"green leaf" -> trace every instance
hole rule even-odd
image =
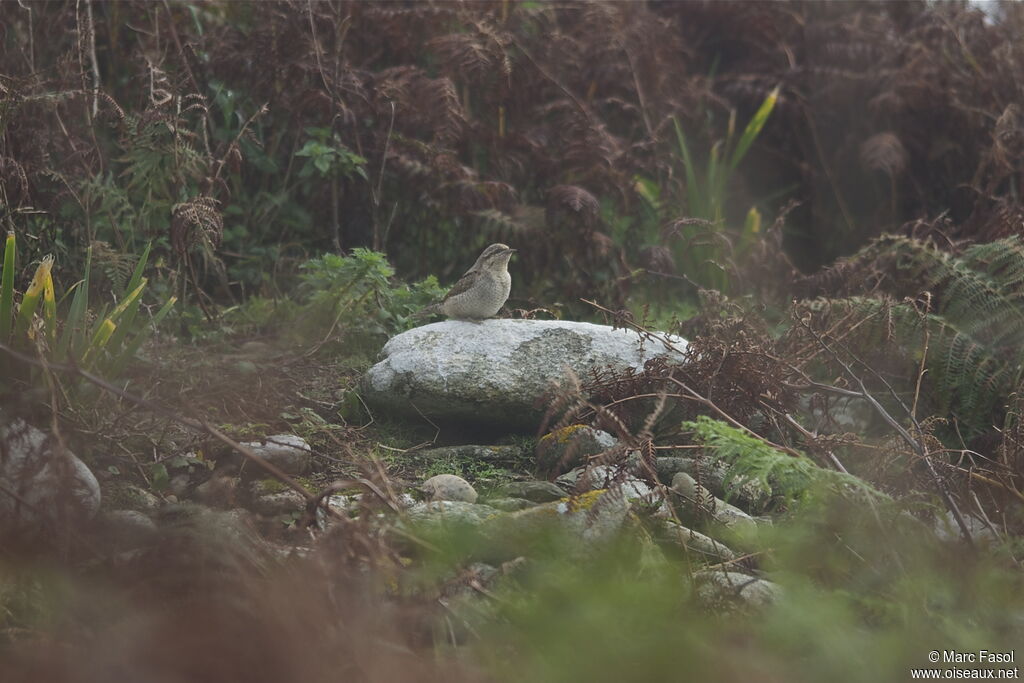
[[[127,345],[124,349],[110,365],[108,370],[115,374],[121,370],[127,362],[133,358],[141,346],[152,334],[173,307],[177,300],[177,297],[171,297],[161,308],[153,318],[149,325],[143,327]]]
[[[743,158],[754,141],[760,133],[768,119],[777,101],[781,86],[776,86],[766,98],[747,125],[737,147],[734,151],[729,163],[730,171],[734,170]]]
[[[703,195],[700,184],[686,139],[678,120],[673,117],[673,122],[679,148],[683,157],[689,203],[689,207],[692,214],[702,216],[705,212],[698,209],[702,204],[701,199]]]
[[[44,297],[49,280],[52,289],[51,269],[53,261],[52,255],[44,258],[34,274],[32,282],[24,294],[20,305],[14,332],[16,341],[20,342],[24,340],[28,333],[35,311],[40,300]]]
[[[151,249],[152,243],[148,243],[140,257],[132,276],[124,291],[129,294],[122,300],[123,316],[114,335],[110,340],[109,347],[113,352],[121,348],[127,335],[134,330],[134,325],[137,313],[141,300],[141,287],[145,285],[143,274]]]
[[[634,189],[637,193],[644,201],[649,209],[655,214],[659,213],[661,209],[660,194],[660,187],[651,179],[636,175],[634,178]]]
[[[2,274],[0,274],[0,341],[6,343],[10,341],[11,330],[13,319],[14,270],[15,262],[16,240],[14,232],[8,232],[5,245]]]
[[[88,340],[86,328],[86,316],[88,308],[88,295],[92,254],[92,246],[87,248],[84,272],[84,279],[75,284],[75,292],[72,302],[57,349],[56,358],[60,360],[65,360],[71,355],[78,359],[85,350],[85,344]]]
[[[153,491],[162,492],[169,489],[170,477],[166,466],[162,463],[156,463],[150,466],[150,473]]]

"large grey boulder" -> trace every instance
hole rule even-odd
[[[641,370],[649,359],[666,356],[680,362],[687,343],[681,338],[671,338],[677,352],[656,341],[643,341],[635,331],[581,322],[493,319],[478,323],[450,320],[414,328],[391,339],[382,350],[382,359],[368,371],[363,380],[363,397],[377,407],[412,416],[483,423],[525,430],[536,429],[546,410],[536,402],[556,383],[564,382],[568,370],[585,379],[592,370]]]
[[[42,523],[62,524],[92,518],[100,506],[101,494],[98,482],[88,467],[69,450],[61,447],[60,441],[19,419],[6,420],[0,413],[0,529],[22,529]]]

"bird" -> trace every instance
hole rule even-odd
[[[461,320],[478,321],[493,317],[501,308],[508,298],[511,287],[511,277],[507,269],[510,258],[517,250],[500,243],[487,246],[473,265],[450,290],[442,301],[422,309],[415,317],[420,317],[440,313],[451,319]]]

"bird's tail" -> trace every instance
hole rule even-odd
[[[418,320],[434,315],[440,314],[441,312],[440,304],[432,304],[414,313],[410,317],[411,320]]]

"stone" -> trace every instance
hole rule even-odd
[[[356,490],[344,493],[334,494],[327,497],[326,501],[329,508],[342,515],[352,517],[357,516],[367,504],[378,507],[384,506],[375,493],[360,493]],[[403,492],[397,495],[394,502],[399,509],[407,509],[417,504],[417,500],[411,495]],[[318,507],[318,515],[322,514],[322,509]]]
[[[681,472],[674,475],[671,490],[675,495],[676,509],[681,521],[720,525],[728,529],[742,533],[756,533],[757,521],[745,512],[717,498],[706,488],[700,485],[688,474]]]
[[[732,550],[723,544],[705,535],[674,522],[666,522],[658,535],[658,540],[667,545],[683,549],[690,555],[703,562],[727,562],[735,559],[736,555]]]
[[[493,498],[486,501],[488,505],[502,511],[513,512],[533,507],[539,504],[529,500],[518,498],[504,498]]]
[[[767,607],[775,603],[782,597],[783,591],[779,585],[770,581],[738,572],[715,570],[699,571],[693,575],[698,600],[708,608],[718,611],[733,611],[737,609],[758,609]]]
[[[656,458],[654,463],[659,479],[666,484],[671,484],[675,475],[681,472],[688,474],[710,490],[718,497],[734,503],[751,513],[760,514],[767,508],[772,498],[772,491],[758,482],[741,479],[733,480],[728,487],[724,484],[730,470],[727,463],[705,456],[687,457],[667,456]]]
[[[585,425],[570,425],[549,433],[540,439],[537,449],[537,468],[539,472],[551,474],[560,474],[586,463],[589,457],[608,451],[618,445],[618,440],[612,435]]]
[[[428,479],[419,487],[430,501],[459,501],[469,503],[475,503],[478,495],[474,488],[463,478],[450,474],[439,474]]]
[[[653,510],[661,509],[664,503],[662,494],[642,480],[613,466],[601,465],[599,466],[579,467],[557,478],[555,482],[565,490],[578,494],[603,489],[617,492],[638,509],[645,509],[649,507]]]
[[[478,526],[491,517],[501,512],[496,509],[487,505],[457,501],[433,501],[417,503],[406,510],[407,517],[413,524],[420,524],[450,526]]]
[[[543,503],[556,501],[566,496],[566,492],[555,483],[544,481],[521,481],[517,482],[509,482],[499,487],[496,492],[499,496],[516,499],[523,499],[536,503]]]
[[[257,456],[264,459],[288,475],[300,475],[309,470],[312,458],[312,451],[308,443],[300,437],[287,434],[267,436],[263,442],[249,442],[241,444],[247,447]],[[247,463],[246,470],[250,472],[250,476],[262,477],[267,476],[267,472],[254,463]]]
[[[657,341],[643,341],[635,331],[572,321],[488,319],[479,323],[453,320],[425,325],[394,336],[383,348],[380,361],[367,372],[362,381],[363,397],[374,407],[412,417],[495,425],[521,431],[537,429],[547,408],[537,401],[566,379],[567,370],[583,378],[593,370],[642,370],[646,361],[661,356],[682,362],[686,341],[672,337],[675,351]]]
[[[195,488],[194,496],[196,500],[212,507],[230,508],[236,506],[236,494],[241,480],[237,477],[220,474],[216,474]]]
[[[443,604],[448,605],[448,601],[454,598],[466,596],[474,597],[478,594],[471,585],[471,581],[486,589],[500,574],[501,569],[482,562],[473,562],[442,583],[440,590],[440,598]]]
[[[541,504],[515,513],[508,513],[490,520],[485,528],[490,536],[501,541],[509,554],[521,554],[546,533],[563,534],[568,543],[564,551],[576,554],[581,553],[585,554],[616,538],[629,518],[630,504],[626,498],[612,491],[602,489],[550,503]]]
[[[161,500],[151,492],[135,484],[123,482],[112,482],[104,486],[105,498],[111,507],[134,510],[146,513],[152,513],[161,507]]]
[[[261,515],[270,517],[288,514],[303,510],[306,502],[303,496],[294,490],[287,490],[277,493],[265,494],[253,499],[250,506],[253,511]]]
[[[68,449],[61,447],[58,439],[39,430],[20,419],[8,420],[0,414],[0,525],[12,528],[26,528],[42,523],[58,523],[91,519],[100,508],[101,492],[97,479],[85,464]]]
[[[172,476],[169,481],[168,488],[171,493],[176,496],[181,497],[185,496],[191,483],[191,479],[189,475],[183,473]]]
[[[135,510],[121,509],[102,513],[101,518],[102,527],[117,547],[122,548],[133,548],[144,544],[153,539],[157,532],[157,526],[148,516]]]

